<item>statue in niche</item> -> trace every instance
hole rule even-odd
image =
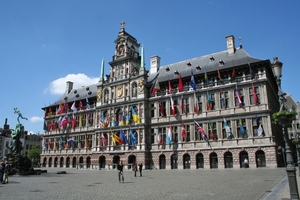
[[[136,83],[133,83],[132,86],[132,97],[137,97],[137,87]]]
[[[144,89],[144,80],[140,79],[138,82],[139,92],[142,92]]]
[[[109,96],[108,91],[109,90],[105,90],[104,97],[104,103],[108,103]]]

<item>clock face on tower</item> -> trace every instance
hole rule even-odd
[[[120,97],[118,98],[122,97],[123,93],[123,86],[118,86],[117,89],[117,97]]]

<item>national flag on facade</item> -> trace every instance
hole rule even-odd
[[[227,139],[232,136],[234,135],[232,133],[229,126],[228,125],[226,120],[224,119],[226,118],[223,118],[224,122],[224,126],[227,137]]]
[[[134,134],[130,128],[130,135],[131,141],[131,145],[134,146],[136,142],[136,138]]]
[[[221,102],[221,106],[222,108],[226,108],[225,101],[225,97],[223,92],[221,88],[220,90]]]
[[[165,116],[164,108],[163,107],[160,101],[158,101],[159,107],[160,116],[163,116],[161,117]]]
[[[73,110],[73,112],[77,112],[76,103],[75,101],[74,101],[71,107],[71,110]]]
[[[56,115],[61,114],[61,110],[59,105],[56,109]],[[46,112],[45,111],[45,113],[46,113]]]
[[[48,131],[52,131],[52,121],[49,121],[48,127]]]
[[[238,88],[236,84],[236,94],[238,101],[239,108],[240,107],[242,107],[244,105],[242,99],[242,97]]]
[[[48,131],[48,127],[46,121],[44,121],[44,123],[43,130]]]
[[[169,94],[172,94],[172,87],[169,79],[168,84],[168,90]]]
[[[81,141],[81,136],[79,134],[78,139],[78,148],[81,149],[82,148]]]
[[[242,137],[245,137],[247,133],[246,132],[246,131],[243,126],[242,121],[239,117],[239,123],[240,133]]]
[[[186,141],[186,135],[185,126],[183,122],[182,124],[182,128],[181,133],[182,137],[182,141]]]
[[[233,82],[235,80],[236,76],[236,74],[235,69],[233,69],[231,74],[230,81],[231,82]]]
[[[52,111],[51,107],[49,107],[48,112],[48,116],[51,117],[52,115]]]
[[[102,142],[102,146],[105,147],[106,145],[106,139],[103,133],[101,135]]]
[[[72,116],[72,129],[75,129],[76,125],[76,118],[74,114]]]
[[[182,80],[181,74],[179,74],[178,85],[178,91],[180,92],[184,91],[184,86]]]
[[[176,114],[174,102],[172,98],[173,97],[170,97],[171,107],[172,116],[173,115],[175,115]]]
[[[205,70],[204,77],[204,81],[207,86],[208,84],[208,77],[206,72]]]
[[[217,71],[219,80],[222,82],[223,82],[220,72],[220,71],[217,65]]]
[[[207,110],[212,110],[212,103],[210,95],[208,91],[207,92]]]
[[[46,149],[45,141],[44,137],[43,137],[41,142],[43,150]]]
[[[194,95],[194,113],[199,114],[199,108],[198,97],[197,99],[195,92]]]
[[[129,146],[129,142],[127,138],[127,137],[122,129],[120,131],[120,137],[122,140],[124,144],[128,144]]]
[[[119,121],[118,119],[119,123],[119,126],[124,126],[125,125],[124,121],[124,117],[123,112],[121,113],[119,113]]]
[[[56,142],[57,144],[57,139],[55,138],[54,137],[53,148],[55,150],[57,149],[57,145]]]
[[[81,100],[79,102],[79,106],[80,110],[84,110],[83,104]]]
[[[86,142],[86,149],[90,149],[91,148],[88,135],[86,135],[85,144]]]
[[[259,137],[263,137],[263,129],[261,124],[259,124],[259,126],[257,130],[258,134]]]
[[[90,105],[87,95],[86,98],[86,109],[90,109]]]
[[[254,104],[257,105],[258,103],[258,98],[253,82],[252,84],[252,89],[254,101]]]
[[[171,145],[172,139],[172,125],[170,125],[168,131],[166,138],[166,144]]]
[[[183,115],[184,112],[185,114],[185,104],[183,96],[181,96],[181,102],[180,107]]]
[[[195,91],[196,89],[196,85],[193,73],[191,70],[191,80],[190,84],[193,90]]]
[[[132,117],[134,122],[137,123],[141,123],[141,119],[140,118],[137,114],[134,108],[132,107],[131,111],[132,109]]]
[[[63,143],[61,135],[59,138],[58,144],[59,142],[59,149],[62,149],[63,147]]]
[[[211,140],[215,140],[215,134],[213,132],[212,124],[210,121],[208,124],[209,132],[209,136]]]
[[[249,71],[251,79],[254,79],[255,77],[255,75],[253,71],[249,62],[248,63]]]
[[[158,127],[157,137],[157,141],[158,145],[162,145],[163,143],[162,139],[162,135],[159,128]]]
[[[196,127],[198,134],[200,134],[204,140],[208,141],[208,138],[206,133],[199,123],[197,123],[194,119],[194,121],[196,125]]]
[[[51,150],[51,141],[49,137],[48,142],[48,150]]]
[[[69,119],[67,113],[62,119],[60,125],[60,127],[65,126],[69,123]]]
[[[152,86],[151,95],[154,96],[155,96],[155,93],[159,91],[160,91],[160,86],[158,80],[158,79],[154,82],[156,83]]]
[[[125,124],[128,125],[129,125],[130,121],[130,118],[129,111],[126,115],[126,119]]]
[[[117,143],[123,143],[123,141],[119,138],[121,137],[119,137],[115,134],[113,132],[112,139],[115,146]]]

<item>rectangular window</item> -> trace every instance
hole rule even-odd
[[[199,113],[203,112],[202,111],[202,102],[201,98],[202,100],[201,95],[199,95],[198,97],[197,95],[198,101]]]
[[[260,99],[259,96],[260,98],[259,89],[258,87],[254,87],[254,91],[252,87],[250,88],[249,89],[250,103],[251,105],[256,104],[254,105],[259,104],[260,101],[258,100]],[[255,95],[256,93],[256,97],[255,99]]]
[[[153,144],[157,143],[157,137],[156,136],[155,129],[151,129],[151,144]]]
[[[226,92],[223,92],[223,95],[220,91],[220,107],[224,109],[228,108],[229,102],[229,98],[228,91],[224,91]]]
[[[173,136],[172,137],[172,141],[176,143],[178,142],[178,126],[173,126],[172,129]]]
[[[212,110],[215,110],[215,94],[213,94],[215,93],[211,94],[211,100],[212,106]]]
[[[208,125],[209,129],[208,134],[209,139],[212,140],[217,140],[217,135],[216,122],[209,122]]]
[[[186,142],[190,141],[190,136],[191,138],[190,131],[190,126],[192,125],[187,125],[185,126],[186,136]]]
[[[154,104],[151,104],[151,118],[154,118],[155,115],[155,107],[154,107]],[[157,104],[159,108],[159,104]],[[158,108],[158,109],[160,109]],[[159,111],[159,110],[158,111]]]
[[[189,107],[189,98],[184,98],[184,104],[185,108],[183,109],[185,109],[185,113],[189,113],[190,112]]]

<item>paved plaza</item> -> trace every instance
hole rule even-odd
[[[49,168],[42,168],[48,172],[40,175],[24,176],[9,176],[9,184],[0,185],[0,195],[1,199],[9,200],[28,199],[32,200],[36,199],[43,200],[47,199],[64,200],[70,199],[75,200],[91,199],[132,200],[156,200],[160,199],[173,200],[201,199],[206,200],[210,199],[219,200],[254,200],[265,199],[283,181],[286,176],[286,172],[284,168],[273,169],[267,168],[251,169],[216,169],[186,170],[144,170],[142,177],[134,177],[133,171],[124,171],[125,183],[119,183],[118,178],[118,172],[114,170],[101,170]],[[66,171],[66,174],[57,174],[58,171]]]

